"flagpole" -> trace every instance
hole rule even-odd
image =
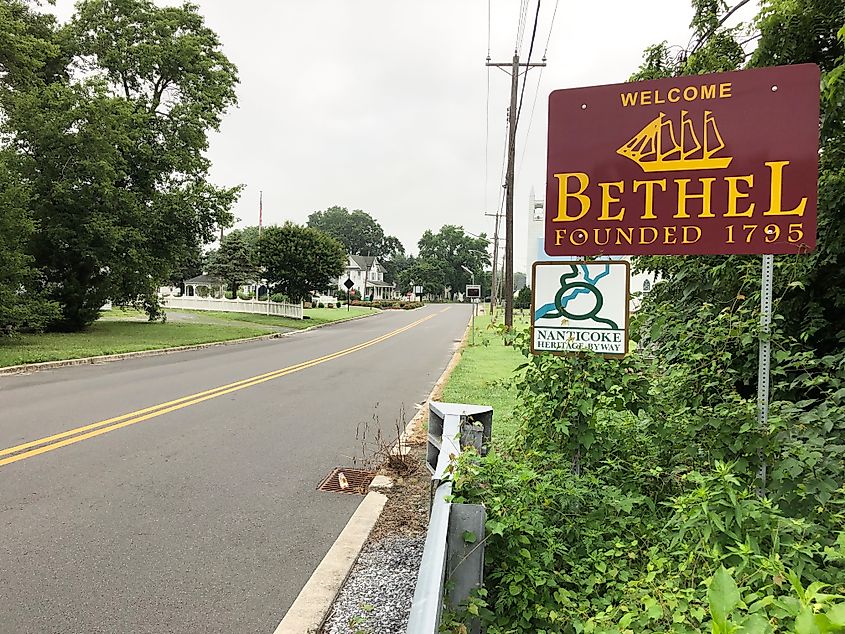
[[[260,190],[259,195],[259,213],[258,234],[259,244],[256,246],[260,256],[260,240],[262,231],[263,219],[263,190]],[[270,296],[269,285],[265,285],[267,294],[268,310],[269,314],[269,306]],[[258,295],[260,283],[256,287],[256,300],[258,300]]]

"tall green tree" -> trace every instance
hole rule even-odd
[[[284,294],[294,301],[306,299],[312,291],[323,291],[329,288],[331,280],[338,277],[343,271],[346,260],[346,252],[342,244],[332,237],[316,229],[300,226],[289,222],[281,226],[274,226],[265,228],[259,241],[259,262],[269,283],[275,292]]]
[[[208,182],[208,131],[217,128],[226,109],[235,103],[236,69],[222,52],[218,36],[205,25],[195,6],[159,7],[149,0],[82,0],[72,21],[63,27],[41,17],[19,0],[1,0],[4,8],[25,26],[26,39],[1,58],[10,67],[1,79],[0,102],[6,114],[4,127],[17,151],[20,175],[32,188],[31,211],[40,228],[31,250],[48,294],[61,305],[62,315],[55,326],[69,331],[82,328],[94,320],[105,300],[141,303],[153,317],[158,311],[156,292],[159,283],[170,278],[186,255],[213,238],[217,227],[231,224],[230,210],[240,188],[219,188]],[[0,24],[1,42],[10,37],[8,24]]]
[[[350,254],[376,256],[382,259],[390,259],[405,252],[404,247],[396,237],[387,235],[379,223],[368,214],[360,210],[355,210],[351,212],[345,207],[333,206],[326,210],[314,212],[308,216],[307,226],[320,230],[341,242]]]
[[[28,212],[29,198],[27,188],[8,166],[9,152],[0,150],[0,331],[24,329],[41,330],[60,313],[58,305],[44,299],[37,289],[38,273],[33,267],[33,263],[25,248],[34,235],[35,225]]]
[[[381,263],[386,270],[384,277],[384,281],[390,283],[395,283],[399,282],[400,277],[403,271],[413,265],[415,259],[411,256],[406,256],[400,253],[389,259],[382,260]]]
[[[416,259],[411,266],[402,271],[400,275],[400,290],[405,293],[413,290],[414,286],[422,286],[424,294],[443,297],[445,291],[447,276],[443,263],[439,261],[426,259]]]
[[[251,248],[241,231],[234,231],[224,237],[218,249],[209,256],[207,266],[208,272],[226,280],[232,293],[236,294],[240,286],[245,283],[256,280],[259,275],[259,269],[257,261],[257,249]]]
[[[484,268],[490,264],[490,257],[488,253],[488,241],[485,234],[475,237],[469,236],[461,226],[445,225],[437,233],[427,230],[419,240],[419,259],[432,262],[443,272],[445,286],[450,287],[452,294],[463,292],[465,285],[471,283],[472,276],[463,269],[464,265],[476,275],[476,282],[480,281]]]

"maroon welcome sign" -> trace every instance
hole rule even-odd
[[[646,255],[651,254],[796,254],[814,249],[816,241],[819,101],[819,71],[816,65],[807,64],[556,91],[550,94],[545,249],[552,256]]]

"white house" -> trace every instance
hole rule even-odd
[[[337,279],[337,288],[346,292],[345,281],[350,278],[354,284],[355,296],[359,298],[372,295],[374,300],[394,298],[396,292],[395,285],[384,281],[384,275],[386,271],[375,256],[363,256],[350,254],[343,274]]]

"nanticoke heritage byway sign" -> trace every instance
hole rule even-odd
[[[793,254],[813,250],[816,240],[819,92],[819,70],[815,65],[808,64],[556,91],[550,95],[545,250],[550,255],[729,254]]]
[[[563,354],[588,350],[610,357],[620,357],[626,355],[628,344],[629,286],[629,262],[616,260],[585,262],[539,262],[534,264],[532,283],[531,353],[549,352]]]

